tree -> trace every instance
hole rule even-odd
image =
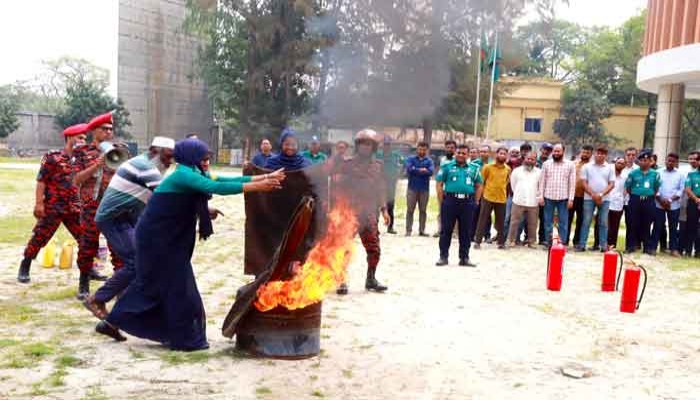
[[[585,87],[579,87],[574,89],[565,89],[561,113],[561,118],[554,123],[554,131],[561,138],[563,142],[573,147],[574,151],[578,150],[583,144],[613,144],[617,143],[617,138],[606,133],[601,121],[611,116],[611,105],[605,97],[591,88]]]
[[[0,138],[5,138],[17,129],[19,128],[19,122],[16,114],[18,110],[18,102],[17,95],[10,86],[5,86],[0,88]]]
[[[129,113],[121,99],[114,99],[108,94],[103,86],[103,82],[98,82],[86,80],[77,80],[69,83],[66,87],[65,104],[65,108],[56,115],[56,123],[63,129],[72,125],[88,121],[92,118],[100,114],[110,111],[114,111],[115,135],[122,138],[127,139],[131,137],[127,129],[131,124],[129,118]]]
[[[682,120],[681,137],[681,154],[686,154],[693,150],[700,149],[700,101],[696,100],[685,100],[685,107]]]

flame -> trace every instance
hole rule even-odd
[[[325,236],[312,248],[304,265],[296,266],[294,277],[287,281],[272,281],[260,287],[257,292],[257,299],[254,305],[259,310],[265,312],[279,306],[292,310],[303,308],[321,301],[327,292],[333,290],[341,283],[345,282],[347,267],[355,253],[355,248],[353,240],[358,227],[357,219],[351,207],[343,201],[338,201],[328,215],[328,226]]]

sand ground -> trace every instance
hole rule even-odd
[[[31,285],[21,285],[14,281],[25,238],[0,240],[0,399],[264,399],[319,398],[348,399],[699,399],[700,391],[700,261],[641,256],[635,259],[649,269],[649,282],[643,303],[635,315],[619,313],[619,293],[600,293],[601,254],[567,254],[563,290],[555,293],[545,290],[546,253],[541,250],[512,249],[504,251],[488,246],[471,252],[477,268],[456,267],[456,244],[452,250],[452,266],[436,268],[437,239],[382,235],[382,258],[378,277],[391,288],[384,295],[364,292],[364,254],[358,241],[357,256],[350,266],[350,294],[342,298],[332,293],[323,303],[321,356],[300,361],[254,359],[234,351],[233,342],[221,336],[220,328],[238,287],[250,279],[242,274],[243,218],[242,195],[213,200],[227,215],[215,224],[215,236],[197,246],[193,264],[208,315],[209,351],[186,354],[168,351],[158,345],[132,337],[126,343],[115,343],[92,332],[96,321],[74,300],[78,270],[43,269],[34,263]],[[2,226],[30,218],[33,182],[23,181],[0,186],[0,201],[6,215],[0,219]],[[591,370],[592,376],[583,380],[562,376],[559,368],[573,362]],[[403,210],[399,210],[397,230],[403,231]]]

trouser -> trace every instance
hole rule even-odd
[[[508,233],[511,219],[512,206],[513,206],[512,196],[508,196],[506,202],[506,206],[504,222],[504,232]]]
[[[136,252],[135,241],[135,233],[136,219],[130,216],[124,216],[120,218],[110,219],[98,222],[97,225],[111,246],[114,252],[123,261],[123,267],[118,269],[104,284],[95,294],[95,300],[102,303],[106,303],[123,292],[131,282],[136,274],[135,263]]]
[[[630,246],[633,242],[637,247],[639,244],[639,233],[630,228],[635,224],[631,220],[632,216],[631,213],[631,209],[629,204],[624,206],[624,212],[626,228],[626,249],[630,249]],[[636,250],[638,247],[633,248]]]
[[[449,250],[455,225],[458,224],[459,249],[459,256],[460,260],[469,258],[470,240],[469,236],[472,229],[473,216],[475,208],[473,196],[461,199],[450,193],[446,193],[441,205],[440,215],[441,217],[441,226],[439,244],[441,259],[448,259],[449,255]]]
[[[594,235],[597,234],[597,244],[602,244],[603,248],[607,242],[608,232],[608,223],[609,201],[603,201],[599,206],[592,200],[584,200],[584,209],[582,225],[579,242],[573,243],[578,246],[585,249],[588,239],[591,223],[592,223],[595,211],[597,210],[596,222],[597,232],[594,231]]]
[[[395,202],[396,201],[392,200],[387,202],[386,206],[387,208],[387,212],[389,216],[389,223],[387,227],[387,230],[393,230],[394,228],[394,210]]]
[[[387,193],[386,198],[387,202],[386,206],[387,208],[387,212],[389,216],[389,223],[387,227],[388,230],[394,230],[394,218],[395,196],[396,180],[388,180],[387,183]]]
[[[687,209],[686,234],[685,253],[690,256],[693,252],[693,246],[695,249],[695,254],[696,256],[700,255],[700,236],[698,231],[700,226],[700,224],[698,220],[700,213],[698,209],[698,205],[689,199],[688,202]]]
[[[568,211],[567,232],[567,236],[560,236],[564,239],[567,246],[569,245],[570,239],[569,235],[571,234],[573,221],[575,215],[576,223],[574,232],[573,243],[574,245],[578,244],[580,240],[580,236],[583,220],[583,211],[584,197],[575,197],[574,200],[573,208]]]
[[[662,232],[666,231],[666,223],[668,220],[668,245],[666,248],[671,251],[679,251],[678,226],[679,223],[680,209],[672,210],[668,210],[656,208],[656,211],[654,225],[652,232],[653,242],[652,248],[656,249],[662,237]]]
[[[425,191],[417,192],[409,189],[407,193],[407,203],[406,226],[406,233],[412,233],[413,219],[415,209],[417,203],[419,210],[419,233],[423,234],[425,233],[425,229],[427,217],[427,208],[429,197],[429,191]]]
[[[544,206],[540,206],[539,209],[538,217],[539,221],[538,236],[539,243],[541,244],[545,243],[545,235],[544,214]]]
[[[360,219],[360,224],[359,235],[364,248],[365,248],[367,263],[369,269],[376,269],[380,259],[380,244],[378,224],[378,215],[367,215]]]
[[[624,212],[623,210],[609,210],[608,215],[608,240],[607,242],[608,246],[617,248],[617,244],[620,224],[622,216]]]
[[[491,218],[491,212],[495,212],[495,227],[497,231],[497,243],[502,246],[505,242],[504,222],[506,203],[497,203],[491,202],[485,199],[482,199],[475,239],[476,243],[480,244],[484,236],[484,231],[486,228],[487,223]]]
[[[82,206],[80,218],[80,223],[82,230],[82,235],[79,242],[79,246],[83,251],[79,251],[78,258],[78,265],[82,273],[87,273],[92,268],[94,259],[97,256],[99,247],[99,238],[100,232],[96,225],[94,218],[96,213],[98,204],[95,203]],[[116,270],[122,267],[122,260],[116,255],[108,241],[108,246],[110,250],[112,264]]]
[[[649,252],[654,251],[653,240],[650,230],[656,214],[656,208],[653,196],[643,196],[631,195],[629,203],[630,213],[629,212],[631,226],[626,227],[638,233],[632,236],[633,243],[627,243],[627,250],[634,251],[642,244],[645,252]]]
[[[476,233],[481,207],[481,203],[476,206],[473,214],[470,235],[470,242],[475,240]],[[491,238],[491,228],[492,222],[490,216],[486,223],[486,225],[482,232],[484,238],[489,239]]]
[[[534,245],[536,241],[537,218],[538,212],[538,206],[530,207],[521,206],[513,203],[511,211],[511,221],[509,229],[508,240],[511,243],[520,238],[520,227],[524,221],[527,223],[527,237],[529,245]]]
[[[545,198],[544,214],[545,236],[545,244],[552,245],[553,233],[554,213],[556,209],[558,217],[558,230],[560,240],[563,244],[563,238],[566,238],[568,234],[568,220],[569,214],[567,206],[568,204],[568,200],[553,200]]]
[[[37,220],[32,232],[32,235],[24,251],[24,258],[35,259],[38,253],[50,240],[62,222],[78,244],[82,235],[82,230],[80,224],[80,213],[60,213],[52,212]],[[78,253],[79,255],[85,250],[79,245]]]

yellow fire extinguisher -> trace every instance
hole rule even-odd
[[[62,269],[69,269],[72,267],[73,263],[74,247],[75,243],[70,240],[66,240],[63,245],[60,257],[59,268]]]
[[[52,238],[43,249],[43,254],[41,262],[42,267],[47,268],[53,268],[55,264],[56,250],[56,240]]]

